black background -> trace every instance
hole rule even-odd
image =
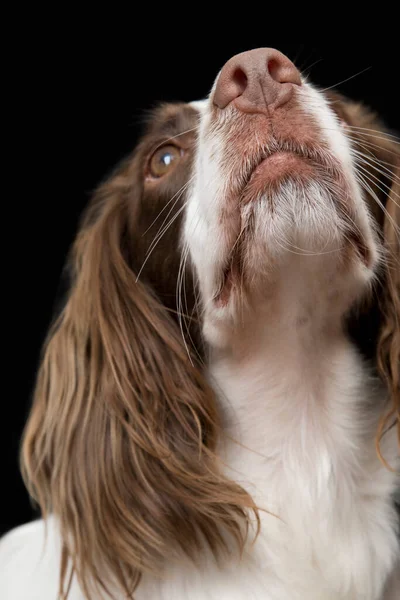
[[[163,15],[155,4],[148,13],[103,15],[101,23],[92,16],[83,18],[81,14],[35,15],[29,37],[17,31],[13,48],[19,58],[11,68],[10,100],[12,109],[3,115],[4,122],[12,125],[11,167],[3,176],[12,185],[3,202],[12,213],[3,217],[3,237],[6,241],[3,276],[5,299],[3,350],[6,354],[1,417],[1,439],[5,444],[1,493],[1,533],[32,518],[33,514],[18,471],[18,453],[21,431],[27,415],[41,345],[54,310],[62,267],[75,232],[79,216],[95,187],[134,145],[140,130],[141,113],[159,101],[190,100],[202,98],[207,94],[217,73],[226,60],[236,53],[259,46],[273,46],[284,52],[303,70],[311,69],[310,79],[322,87],[335,86],[350,97],[364,101],[379,112],[390,127],[400,132],[400,107],[397,77],[400,54],[396,39],[388,30],[388,21],[381,26],[373,20],[361,26],[357,16],[322,14],[312,11],[299,17],[292,15],[288,6],[279,15],[266,8],[264,13],[246,15],[246,6],[242,5],[232,24],[226,19],[217,25],[213,9],[198,4],[169,15],[168,7]],[[25,15],[25,21],[29,28],[30,15]]]

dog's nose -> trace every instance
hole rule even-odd
[[[264,48],[243,52],[233,57],[225,64],[220,73],[214,93],[213,101],[215,105],[222,109],[234,101],[237,108],[245,112],[262,112],[270,108],[275,108],[284,104],[292,97],[295,87],[301,85],[300,73],[292,62],[284,54],[274,49]]]

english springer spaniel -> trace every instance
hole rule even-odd
[[[1,542],[0,595],[5,600],[97,600],[101,598],[148,600],[396,600],[400,597],[399,521],[394,499],[399,486],[400,328],[400,145],[369,110],[336,94],[313,87],[288,58],[276,50],[263,48],[235,56],[224,65],[206,101],[162,106],[153,112],[144,135],[134,152],[99,189],[83,221],[71,257],[71,288],[66,304],[48,335],[38,376],[34,402],[23,440],[22,467],[28,489],[41,508],[44,518],[10,532]]]

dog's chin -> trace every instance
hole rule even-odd
[[[236,305],[245,303],[251,306],[254,300],[273,293],[274,285],[293,269],[304,270],[308,278],[313,271],[315,276],[323,276],[325,272],[330,272],[335,280],[346,281],[357,290],[367,285],[373,277],[378,261],[378,255],[372,231],[362,223],[349,219],[343,206],[348,200],[344,194],[333,195],[331,183],[314,177],[301,157],[277,155],[268,159],[254,175],[254,180],[249,182],[252,187],[252,195],[248,194],[241,211],[241,230],[218,278],[218,285],[212,302],[221,316],[225,313],[232,316]],[[274,185],[270,186],[272,172]]]

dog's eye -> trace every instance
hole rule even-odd
[[[166,145],[156,150],[149,160],[149,175],[153,178],[159,178],[164,176],[175,168],[181,158],[182,153],[181,149],[173,145]]]

